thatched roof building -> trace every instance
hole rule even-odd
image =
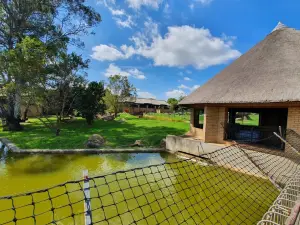
[[[253,103],[300,102],[300,31],[285,26],[279,22],[277,27],[264,39],[228,66],[218,74],[181,101],[180,104],[191,105],[189,104],[222,103]]]
[[[229,140],[248,140],[257,141],[272,136],[274,132],[281,133],[284,137],[286,129],[292,129],[300,134],[300,31],[287,27],[280,22],[271,33],[247,52],[241,56],[202,86],[183,99],[180,104],[191,108],[191,125],[190,134],[198,137],[206,142],[215,142],[222,143]],[[249,124],[241,125],[238,120],[238,115],[245,114],[255,114],[257,122]],[[279,146],[283,148],[281,141],[276,137],[271,143]]]
[[[130,103],[141,104],[139,105],[145,104],[159,106],[169,106],[169,105],[166,101],[162,100],[158,100],[151,98],[130,98],[126,100],[126,103]]]
[[[158,112],[158,113],[165,112],[169,112],[169,105],[166,101],[162,100],[158,100],[151,98],[127,98],[125,102],[128,107],[125,108],[125,111],[132,113],[139,113]]]

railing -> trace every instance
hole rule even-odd
[[[226,129],[226,139],[230,140],[234,140],[243,142],[244,141],[252,143],[257,143],[282,149],[284,148],[284,144],[277,138],[273,135],[274,132],[278,133],[282,133],[282,136],[285,137],[285,131],[283,130],[279,131],[279,127],[275,126],[254,126],[235,124],[227,124]],[[267,137],[272,137],[270,138]]]

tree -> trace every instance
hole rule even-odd
[[[105,94],[104,86],[103,82],[90,82],[87,87],[81,87],[76,89],[78,90],[73,90],[76,92],[75,105],[75,109],[79,111],[82,115],[82,117],[86,119],[87,124],[91,125],[95,117],[98,113],[103,113],[105,108],[105,106],[103,98]]]
[[[136,96],[136,88],[131,84],[129,82],[127,77],[119,75],[109,76],[109,82],[107,86],[106,91],[105,98],[104,98],[107,109],[114,113],[114,114],[116,118],[119,111],[120,111],[125,104],[126,100],[130,98],[135,98]]]
[[[97,24],[101,21],[101,16],[90,7],[85,5],[85,0],[60,0],[54,1],[50,0],[46,0],[42,2],[36,1],[10,1],[0,0],[0,51],[3,58],[9,57],[18,46],[19,44],[23,43],[24,39],[28,37],[40,41],[46,46],[47,52],[55,55],[62,47],[66,47],[69,44],[74,44],[80,47],[84,44],[78,39],[78,35],[88,33],[89,29]],[[31,81],[22,76],[25,70],[12,70],[8,68],[13,68],[14,60],[8,60],[0,66],[0,85],[7,87],[6,112],[6,117],[10,130],[21,129],[20,123],[20,105],[22,93],[19,91],[26,82]],[[47,61],[43,64],[34,63],[34,65],[39,65],[43,66],[48,63]],[[38,73],[34,76],[38,77],[42,74]],[[10,86],[16,86],[13,88]]]
[[[89,60],[83,60],[81,56],[79,56],[74,53],[68,54],[63,51],[55,59],[51,64],[51,72],[48,78],[48,87],[47,87],[50,91],[45,90],[49,93],[48,98],[48,103],[53,111],[54,110],[57,117],[57,122],[59,123],[63,120],[65,115],[69,113],[72,107],[74,101],[77,94],[73,91],[78,89],[76,88],[86,85],[85,74],[81,74],[81,72],[88,67]]]
[[[176,109],[178,106],[178,100],[175,98],[169,98],[167,101],[167,102],[170,106],[170,108],[172,111],[176,110]]]
[[[2,110],[6,112],[7,127],[3,129],[16,130],[21,130],[22,128],[16,120],[20,120],[21,116],[20,114],[21,96],[22,91],[25,99],[32,99],[33,96],[36,96],[37,91],[45,81],[45,76],[44,71],[46,62],[48,57],[46,47],[43,42],[39,41],[38,39],[26,37],[19,43],[17,43],[15,48],[13,49],[0,52],[0,72],[0,84],[5,92],[4,96],[8,96]],[[13,101],[14,107],[10,106]],[[9,73],[12,76],[8,76]]]

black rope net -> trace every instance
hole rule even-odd
[[[217,150],[211,153],[203,154],[199,157],[186,158],[175,162],[116,172],[111,174],[88,178],[90,195],[88,199],[83,186],[84,180],[70,181],[57,186],[33,192],[0,198],[0,224],[85,224],[86,215],[90,215],[91,224],[190,224],[256,224],[270,207],[288,181],[299,168],[300,157],[293,147],[287,144],[284,151],[266,149],[258,144],[256,145],[238,144]],[[90,207],[86,210],[83,205],[86,200],[90,200]]]

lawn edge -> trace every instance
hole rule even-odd
[[[1,142],[7,147],[9,151],[16,153],[46,153],[60,154],[79,153],[89,153],[93,154],[102,153],[151,153],[168,152],[166,149],[162,148],[153,148],[149,147],[137,148],[109,148],[89,149],[22,149],[18,147],[12,142],[9,139],[5,138],[0,138],[0,142]]]

